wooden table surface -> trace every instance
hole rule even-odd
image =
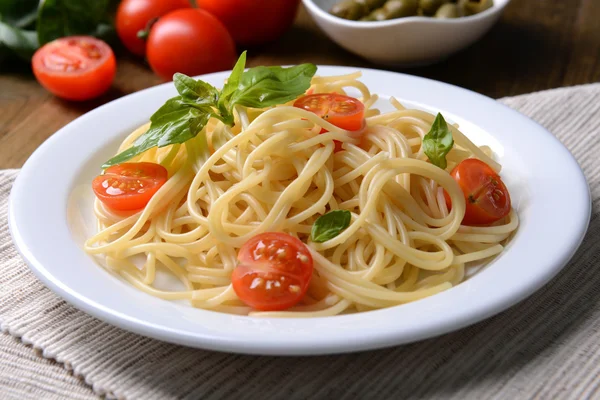
[[[400,71],[439,80],[470,89],[495,98],[566,86],[596,82],[600,81],[600,0],[512,0],[500,22],[480,41],[469,48],[436,65]],[[122,52],[119,56],[117,76],[111,90],[100,99],[83,103],[71,103],[55,98],[38,85],[30,72],[23,72],[12,66],[0,76],[0,168],[18,168],[43,141],[57,130],[78,116],[106,102],[138,90],[160,83],[144,63]],[[293,28],[275,43],[250,51],[248,65],[261,65],[294,64],[307,61],[319,64],[377,67],[341,49],[320,32],[305,11],[301,9]]]

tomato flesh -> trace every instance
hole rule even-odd
[[[56,96],[70,100],[87,100],[99,96],[108,90],[116,73],[116,62],[114,54],[109,46],[104,42],[96,38],[84,36],[73,36],[58,39],[47,44],[37,50],[32,59],[32,66],[34,74],[41,85]]]
[[[294,103],[294,107],[300,108],[312,112],[325,120],[338,127],[350,131],[354,132],[349,135],[354,138],[361,138],[363,133],[364,123],[364,115],[365,109],[363,104],[358,99],[351,97],[335,93],[323,93],[319,94],[311,94],[301,97]],[[342,151],[342,143],[336,140],[334,152]],[[326,133],[328,130],[322,129],[320,133]]]
[[[138,163],[124,163],[107,168],[104,174],[97,176],[92,183],[92,187],[98,199],[108,207],[115,210],[122,211],[127,211],[138,210],[144,208],[153,196],[168,179],[168,172],[164,167],[158,164],[145,162]]]
[[[493,223],[505,217],[509,214],[511,207],[511,201],[509,192],[499,175],[489,166],[485,163],[477,159],[472,158],[464,160],[460,163],[452,170],[451,175],[457,182],[463,191],[466,203],[466,208],[465,215],[462,222],[465,225],[484,225]],[[450,204],[449,196],[445,193],[447,205]]]
[[[239,265],[234,269],[231,277],[233,288],[240,300],[255,309],[265,311],[275,311],[284,310],[298,303],[306,293],[313,273],[313,261],[310,253],[306,245],[296,238],[288,234],[279,232],[268,232],[254,236],[243,245],[238,254]]]

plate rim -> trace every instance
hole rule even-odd
[[[423,84],[441,87],[474,99],[492,107],[501,107],[516,119],[535,127],[538,131],[546,133],[546,139],[552,141],[578,168],[573,171],[578,172],[585,185],[585,196],[577,235],[565,249],[560,260],[558,260],[524,290],[504,296],[502,301],[491,306],[475,308],[475,312],[460,315],[454,321],[420,321],[420,326],[407,329],[401,335],[391,330],[369,332],[369,337],[360,341],[352,340],[352,335],[333,336],[317,341],[311,339],[270,343],[258,340],[245,341],[213,335],[207,332],[191,335],[180,330],[157,325],[145,320],[122,314],[80,294],[74,289],[55,279],[51,273],[38,259],[24,237],[18,221],[21,211],[13,198],[22,196],[33,168],[62,136],[66,136],[80,124],[84,124],[91,115],[99,115],[117,104],[126,102],[154,91],[158,92],[168,87],[172,88],[172,83],[166,83],[135,92],[105,104],[79,117],[59,130],[38,147],[23,166],[13,185],[9,199],[8,214],[9,229],[16,248],[29,267],[40,280],[55,293],[77,308],[112,325],[143,335],[170,342],[189,346],[222,351],[251,354],[288,355],[311,354],[329,354],[373,349],[421,340],[459,329],[503,311],[532,294],[548,282],[566,265],[582,242],[588,227],[591,213],[591,198],[588,183],[575,158],[557,138],[536,122],[509,107],[490,98],[463,88],[429,79],[400,73],[367,68],[359,68],[340,66],[319,66],[319,71],[336,70],[344,72],[360,71],[383,76],[397,76]],[[229,73],[225,71],[196,77],[204,79],[216,79]],[[357,316],[384,312],[400,308],[395,307],[387,309],[355,314],[350,319]],[[281,326],[294,326],[287,322],[299,320],[281,320]],[[430,297],[438,297],[451,292],[452,290]],[[349,318],[345,315],[325,318]],[[421,303],[424,299],[401,307]],[[255,318],[237,317],[255,320]]]

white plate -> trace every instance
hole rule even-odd
[[[408,304],[376,311],[315,319],[262,319],[217,313],[155,298],[136,289],[107,272],[83,251],[80,244],[94,222],[88,200],[91,179],[99,172],[100,165],[112,155],[125,135],[142,123],[167,99],[177,94],[172,84],[165,84],[130,95],[100,107],[70,123],[46,141],[29,159],[18,176],[11,193],[9,216],[14,243],[37,277],[51,289],[76,307],[100,319],[132,332],[183,345],[231,352],[286,355],[348,352],[402,344],[442,334],[474,323],[508,308],[540,288],[565,265],[581,242],[587,227],[591,208],[588,186],[576,161],[556,138],[536,123],[489,98],[446,84],[402,74],[364,69],[363,81],[376,93],[395,96],[406,104],[441,112],[450,120],[459,123],[466,134],[477,143],[490,145],[503,165],[502,175],[506,182],[521,220],[517,234],[503,253],[480,273],[446,292]],[[319,75],[345,74],[356,70],[348,67],[319,67]],[[229,73],[215,73],[201,78],[219,87]]]

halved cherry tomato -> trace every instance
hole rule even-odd
[[[32,60],[32,68],[38,82],[49,91],[57,96],[70,100],[87,100],[99,96],[108,90],[114,78],[116,71],[116,62],[114,54],[110,47],[104,42],[96,38],[85,36],[72,36],[58,39],[48,43],[36,51]]]
[[[181,8],[191,8],[191,3],[187,0],[123,0],[118,7],[115,20],[115,25],[118,35],[125,47],[136,55],[143,56],[146,50],[146,44],[145,40],[138,37],[138,32],[147,30],[149,22],[168,13],[173,10]]]
[[[471,158],[464,160],[460,163],[452,170],[451,175],[457,182],[463,191],[466,203],[466,211],[462,223],[465,225],[483,225],[495,222],[503,218],[509,214],[511,207],[511,201],[509,192],[498,174],[489,166],[485,163],[477,159]],[[449,196],[445,192],[446,202],[450,208],[451,202]]]
[[[336,126],[343,129],[357,132],[351,135],[354,138],[360,138],[363,132],[364,122],[364,105],[358,99],[351,97],[335,93],[324,93],[320,94],[311,94],[301,97],[294,103],[294,107],[301,108],[312,112]],[[335,141],[335,152],[342,150],[342,145],[340,141]],[[327,132],[325,129],[321,129],[321,134]]]
[[[238,259],[240,263],[234,270],[231,277],[233,288],[239,298],[246,304],[255,309],[265,311],[276,311],[286,309],[298,303],[304,295],[309,285],[313,271],[313,261],[309,251],[305,244],[298,239],[285,233],[277,232],[267,232],[253,237],[243,245],[238,254]]]
[[[113,166],[106,169],[104,174],[97,176],[92,183],[92,187],[97,197],[101,201],[108,207],[115,210],[122,211],[138,210],[144,208],[153,196],[168,179],[168,172],[164,167],[155,163],[142,162],[138,163],[125,163]]]

